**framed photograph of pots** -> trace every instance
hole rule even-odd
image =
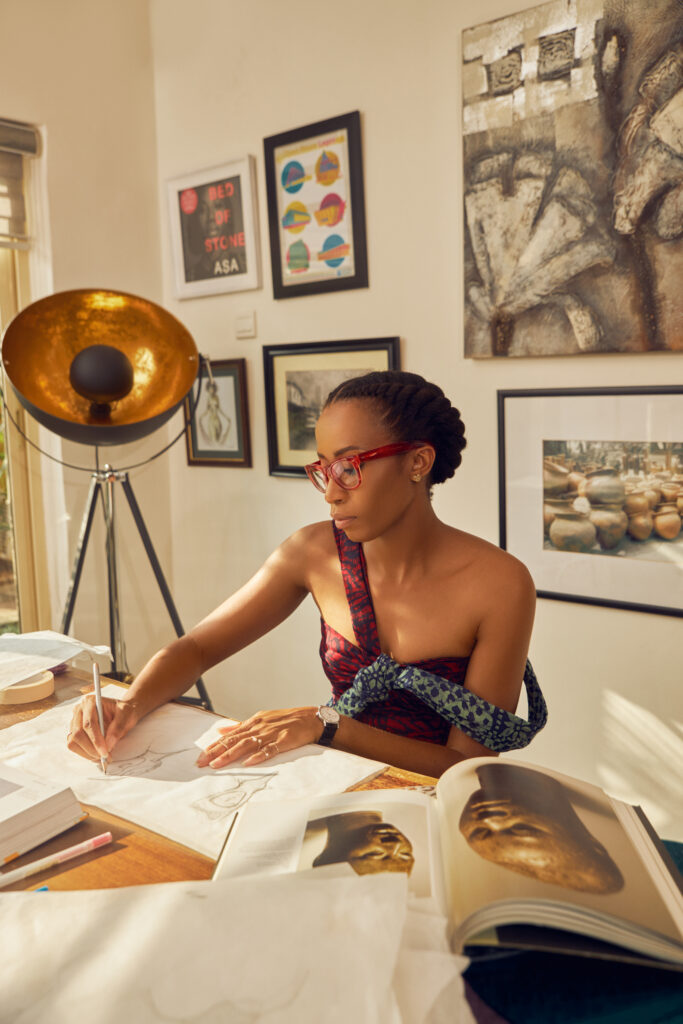
[[[500,545],[527,564],[541,597],[677,616],[683,615],[683,386],[668,386],[498,391]]]
[[[264,149],[273,288],[276,299],[368,286],[360,113],[354,110],[350,113],[264,138]]]
[[[169,205],[175,293],[180,299],[258,288],[261,283],[261,275],[255,181],[254,157],[248,156],[226,164],[178,177],[167,183]]]
[[[270,475],[305,477],[305,465],[316,460],[315,424],[329,392],[345,380],[376,370],[399,369],[399,337],[264,346],[263,351],[269,464]]]
[[[252,464],[246,382],[246,360],[241,358],[202,362],[201,386],[198,391],[198,399],[193,392],[185,400],[186,438],[188,465],[198,465],[248,467]]]

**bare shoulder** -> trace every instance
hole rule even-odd
[[[495,545],[475,535],[453,528],[449,532],[449,545],[453,552],[458,552],[462,562],[463,571],[481,582],[491,593],[493,598],[498,591],[502,599],[506,601],[512,598],[535,602],[535,585],[528,569],[519,559]]]
[[[336,546],[331,522],[327,521],[310,524],[300,528],[284,540],[267,561],[288,567],[306,586],[310,580],[311,570],[325,563],[331,558],[336,558]]]

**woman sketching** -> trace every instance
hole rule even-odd
[[[237,761],[256,766],[276,754],[310,743],[321,743],[435,777],[461,759],[523,747],[546,722],[546,707],[527,657],[535,604],[535,589],[527,569],[514,557],[480,538],[443,523],[435,514],[431,500],[432,488],[453,476],[466,443],[461,416],[439,387],[410,372],[372,372],[343,382],[329,394],[316,426],[318,460],[306,468],[311,481],[324,497],[332,520],[303,527],[283,542],[251,580],[188,633],[151,657],[122,700],[105,700],[105,737],[100,734],[92,697],[85,697],[74,713],[68,743],[71,750],[93,760],[110,754],[121,737],[151,710],[187,691],[205,671],[279,625],[310,593],[321,613],[320,654],[332,697],[327,705],[260,711],[244,722],[224,729],[221,739],[201,753],[198,764],[218,769]],[[514,715],[523,682],[527,690],[529,721]]]

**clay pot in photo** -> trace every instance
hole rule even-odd
[[[546,457],[543,461],[543,486],[544,494],[548,496],[558,496],[567,491],[569,472],[565,467],[559,465]]]
[[[656,533],[665,540],[674,540],[678,535],[681,529],[681,517],[678,512],[677,507],[674,503],[662,503],[654,510],[654,528]]]
[[[617,547],[627,531],[628,523],[628,517],[619,504],[594,506],[590,514],[590,519],[596,529],[598,542],[603,550],[609,550]]]
[[[623,508],[627,515],[631,515],[640,512],[647,512],[650,507],[648,496],[645,491],[639,490],[635,490],[626,494]]]
[[[679,494],[676,500],[677,508],[679,514],[683,514],[683,489]]]
[[[552,498],[549,497],[544,499],[543,510],[544,534],[548,537],[551,524],[559,512],[569,513],[573,513],[572,502],[574,496],[573,492],[569,495],[565,494]]]
[[[554,546],[560,550],[575,552],[589,552],[595,543],[597,534],[596,528],[587,516],[574,510],[558,512],[550,526],[549,537]]]
[[[585,487],[586,482],[586,478],[584,474],[577,471],[570,471],[567,482],[570,491],[581,493],[581,486]]]
[[[585,490],[585,495],[592,505],[617,504],[623,505],[625,497],[625,487],[616,470],[612,468],[601,468],[587,474],[588,480]]]
[[[648,508],[648,511],[638,512],[628,517],[628,533],[634,540],[643,541],[648,539],[652,532],[654,523],[652,513]]]
[[[661,501],[661,490],[658,486],[648,482],[645,487],[645,494],[647,495],[651,510]]]
[[[676,502],[680,489],[678,483],[668,482],[663,482],[661,486],[662,502]]]

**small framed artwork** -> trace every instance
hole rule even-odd
[[[345,380],[373,371],[399,368],[399,337],[388,337],[367,340],[303,343],[263,347],[269,463],[270,474],[278,476],[305,476],[305,465],[316,460],[315,424],[329,392]]]
[[[500,545],[527,564],[541,597],[683,617],[683,386],[498,391]]]
[[[168,190],[175,291],[176,297],[183,299],[220,293],[260,288],[260,261],[254,166],[254,158],[249,156],[233,162],[176,178],[168,182]]]
[[[252,467],[246,383],[246,359],[239,358],[202,363],[207,375],[202,374],[198,400],[192,395],[185,398],[186,437],[188,464],[196,465]]]
[[[368,279],[360,121],[359,111],[346,114],[269,137],[264,140],[264,149],[271,257],[274,297],[278,299],[335,290],[367,287]]]

